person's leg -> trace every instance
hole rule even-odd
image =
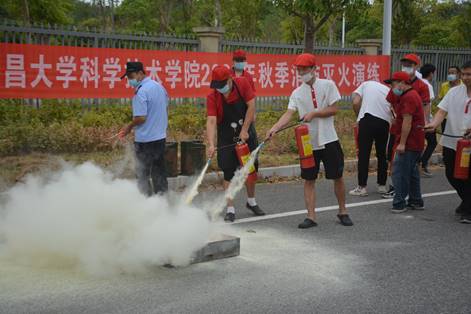
[[[227,198],[226,201],[227,208],[234,208],[234,203],[233,199],[229,198]],[[230,184],[230,181],[228,181],[224,180],[223,183],[223,188],[225,192],[228,188]]]
[[[152,190],[150,182],[150,172],[152,164],[152,161],[148,154],[147,149],[146,143],[135,143],[136,168],[136,174],[138,186],[139,191],[143,194],[147,196],[152,196]]]
[[[424,203],[421,192],[420,179],[420,175],[418,167],[418,161],[420,158],[420,153],[418,152],[415,153],[411,151],[411,157],[409,163],[411,168],[410,177],[410,181],[409,194],[408,205],[412,205],[412,208],[417,209],[423,209]]]
[[[426,148],[423,153],[420,161],[422,168],[426,169],[428,165],[429,160],[433,153],[437,145],[436,133],[435,132],[431,133],[427,132],[426,134],[425,132],[425,138],[427,142],[427,144]]]
[[[165,139],[164,141],[160,141],[153,143],[153,160],[151,170],[151,176],[153,185],[154,193],[156,194],[160,193],[164,193],[168,191],[168,185],[166,169],[165,164]]]
[[[401,154],[397,153],[395,156],[393,163],[392,180],[395,191],[395,194],[393,200],[393,209],[400,210],[405,209],[406,205],[405,197],[407,196],[408,188],[408,178],[406,178],[407,165],[406,158],[406,152]]]
[[[307,217],[313,221],[317,220],[316,219],[315,206],[315,180],[305,180],[304,185],[304,195],[305,203],[307,210]]]
[[[375,134],[374,138],[377,162],[377,184],[380,186],[385,186],[387,181],[387,170],[388,166],[386,152],[387,145],[388,141],[389,131],[389,125],[386,121],[380,120],[382,121],[378,121],[378,126],[375,130]]]
[[[358,185],[361,187],[366,187],[367,185],[368,174],[369,166],[369,161],[374,137],[374,133],[372,129],[372,116],[368,115],[364,115],[366,116],[360,120],[359,125],[359,132],[358,139],[359,145],[358,168]]]
[[[337,179],[334,180],[334,190],[339,206],[339,215],[343,215],[347,214],[347,211],[345,203],[345,186],[344,181],[342,176],[341,178]]]
[[[460,214],[464,217],[470,219],[471,217],[471,173],[468,180],[460,180],[454,178],[454,169],[456,153],[455,151],[447,147],[443,147],[443,159],[445,166],[446,176],[449,182],[456,191],[461,199],[460,210]]]

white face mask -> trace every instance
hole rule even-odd
[[[307,72],[309,73],[306,73],[302,75],[300,75],[301,80],[305,83],[307,83],[312,80],[314,76],[312,72]]]
[[[413,67],[408,67],[402,66],[401,70],[404,72],[408,73],[409,74],[413,74],[415,71]]]

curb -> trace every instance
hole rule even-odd
[[[272,177],[279,177],[286,178],[299,177],[301,172],[299,164],[284,166],[259,168],[259,177],[264,179]],[[173,178],[168,178],[169,186],[172,189],[181,189],[187,187],[193,182],[196,176],[180,176]],[[208,184],[220,184],[223,180],[223,173],[219,171],[215,172],[207,173],[203,179],[203,183]],[[352,172],[357,170],[357,159],[345,160],[344,171]],[[429,163],[433,166],[442,162],[442,153],[436,153],[431,156]],[[375,158],[370,160],[370,168],[375,168],[377,163]],[[323,163],[322,165],[321,163],[320,172],[324,171]]]

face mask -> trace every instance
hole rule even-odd
[[[307,83],[312,80],[314,76],[313,76],[312,72],[311,72],[304,74],[300,76],[301,80],[305,83]]]
[[[413,74],[415,70],[414,69],[413,67],[407,67],[403,66],[401,70],[404,72],[408,73],[409,74]]]
[[[403,93],[403,91],[397,88],[393,88],[393,93],[397,96],[401,96]]]
[[[246,62],[235,62],[234,65],[235,70],[242,71],[243,71],[246,65]]]
[[[222,94],[225,94],[229,92],[230,89],[228,84],[225,85],[225,86],[219,89],[216,90]]]
[[[447,80],[450,81],[455,81],[457,79],[457,75],[455,74],[450,74],[447,76]]]
[[[139,83],[136,79],[129,79],[128,82],[129,85],[135,88],[136,87],[140,84]]]

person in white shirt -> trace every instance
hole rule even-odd
[[[357,117],[357,121],[359,130],[358,135],[358,186],[353,190],[349,192],[350,195],[359,196],[368,196],[367,185],[369,162],[373,141],[375,146],[377,161],[377,176],[378,192],[382,194],[387,192],[386,186],[388,165],[386,155],[386,150],[389,134],[389,129],[392,117],[391,109],[391,105],[387,102],[386,97],[389,91],[388,87],[376,81],[365,81],[353,93],[353,109]]]
[[[462,66],[462,79],[464,84],[451,88],[449,91],[438,105],[439,110],[435,115],[433,121],[425,126],[426,131],[432,131],[437,128],[446,116],[447,121],[444,133],[439,142],[443,147],[443,160],[445,165],[446,175],[449,182],[457,192],[461,199],[461,203],[455,211],[456,214],[461,216],[460,222],[471,224],[471,172],[468,180],[462,180],[454,178],[454,172],[457,142],[460,135],[471,139],[471,59]]]
[[[338,110],[336,104],[341,98],[338,90],[334,82],[330,80],[315,78],[316,63],[314,55],[305,53],[298,56],[295,61],[298,73],[303,83],[291,93],[287,111],[267,133],[267,138],[274,136],[276,132],[288,124],[296,111],[308,126],[315,160],[315,168],[302,169],[301,176],[305,181],[304,188],[304,196],[308,214],[306,219],[297,227],[304,229],[317,226],[315,208],[315,182],[317,178],[321,161],[324,165],[326,179],[334,179],[334,189],[339,205],[339,212],[337,216],[343,226],[353,226],[345,205],[345,187],[343,178],[344,156],[334,125],[334,116]]]
[[[421,167],[422,173],[425,177],[431,177],[432,173],[428,169],[428,163],[437,145],[437,140],[435,132],[430,132],[425,134],[425,138],[427,143],[426,149],[424,151],[420,160]],[[428,87],[430,96],[430,104],[433,100],[435,98],[435,94],[431,83],[434,74],[436,70],[435,66],[431,64],[424,64],[420,69],[421,78]],[[431,112],[432,111],[428,110],[428,114],[426,113],[425,119],[426,123],[430,122],[432,118]]]

